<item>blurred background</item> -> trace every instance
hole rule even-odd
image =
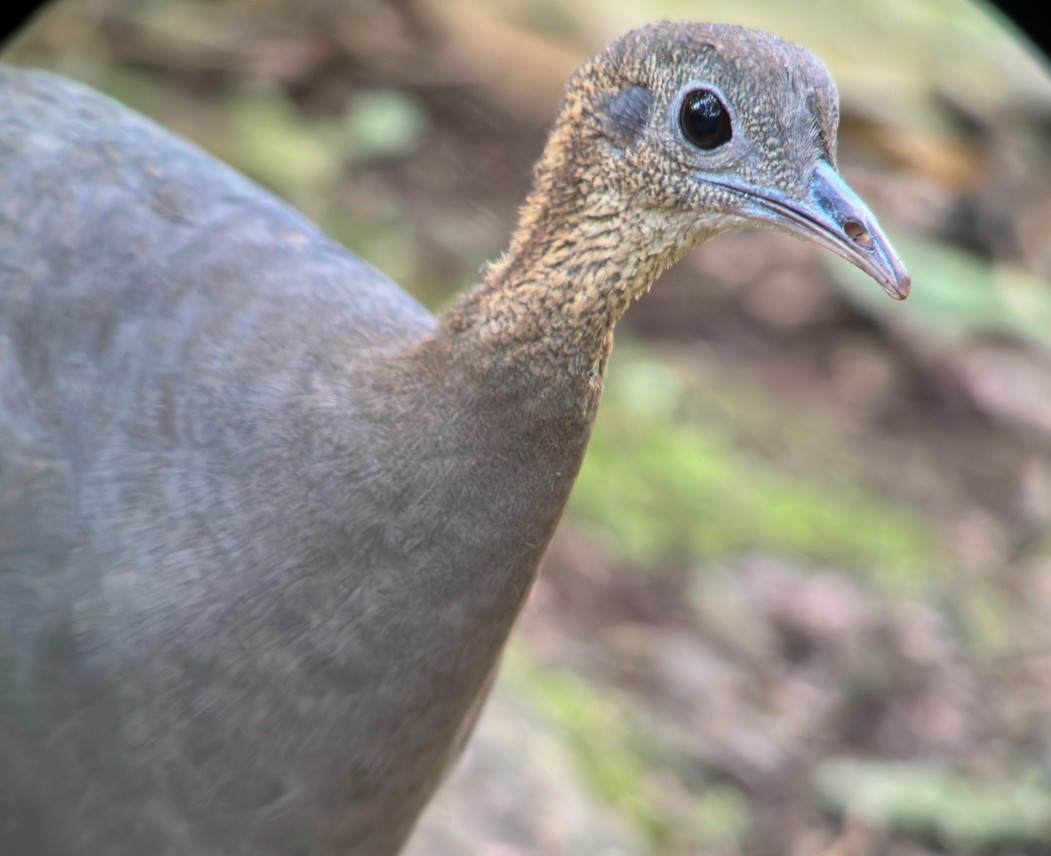
[[[502,252],[566,79],[579,62],[632,25],[663,17],[733,21],[772,30],[813,49],[831,66],[842,94],[841,169],[883,222],[913,275],[913,297],[898,305],[846,263],[780,234],[751,232],[718,239],[667,274],[621,323],[594,440],[563,522],[506,658],[502,680],[465,756],[417,831],[411,856],[906,854],[1051,854],[1051,129],[1051,78],[1046,67],[988,8],[961,0],[705,0],[489,0],[68,0],[51,5],[5,49],[5,61],[48,67],[92,84],[202,145],[286,199],[436,310],[477,279],[482,265]]]

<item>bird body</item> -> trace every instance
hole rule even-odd
[[[3,137],[19,147],[4,170],[0,377],[4,515],[0,586],[4,625],[0,826],[33,822],[32,805],[63,806],[77,835],[97,824],[100,844],[121,828],[128,853],[169,853],[151,830],[154,811],[177,812],[192,824],[225,811],[230,825],[295,826],[287,840],[308,840],[326,825],[309,814],[346,804],[350,851],[385,853],[432,790],[456,749],[455,737],[487,679],[557,519],[580,458],[589,421],[584,411],[544,414],[539,430],[508,418],[526,394],[506,388],[455,403],[448,390],[469,388],[475,365],[451,366],[447,349],[433,344],[434,319],[402,290],[333,244],[302,218],[231,171],[144,120],[51,76],[7,71],[0,98],[12,99]],[[231,840],[190,839],[170,852],[262,853]],[[562,463],[563,476],[538,478],[518,448]],[[74,852],[61,827],[40,819],[47,853]],[[387,758],[415,769],[385,792]],[[49,236],[46,254],[24,236],[29,227]],[[481,431],[478,418],[487,411],[507,429]],[[369,829],[355,815],[372,816],[383,804],[385,821]],[[49,731],[61,727],[66,739],[42,753]],[[101,804],[81,801],[90,782],[100,789]],[[54,181],[63,172],[82,176],[70,186]],[[358,747],[350,764],[341,750],[349,741]],[[286,819],[285,800],[306,806]],[[422,349],[431,361],[408,360]]]
[[[0,69],[0,854],[389,855],[397,852],[470,731],[494,677],[501,651],[564,507],[590,435],[616,320],[662,269],[718,232],[757,222],[805,232],[785,211],[808,210],[810,235],[870,271],[896,297],[907,293],[908,278],[868,211],[834,173],[835,92],[821,64],[802,49],[744,28],[662,24],[632,32],[581,68],[571,83],[508,251],[479,284],[437,318],[286,205],[201,151],[94,91],[44,72]]]

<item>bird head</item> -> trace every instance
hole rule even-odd
[[[734,25],[661,23],[628,32],[579,69],[568,86],[565,102],[536,176],[536,187],[549,202],[554,196],[579,207],[581,217],[597,222],[631,220],[638,245],[633,250],[656,259],[652,267],[665,267],[692,247],[720,233],[747,226],[769,226],[816,243],[847,259],[873,277],[893,299],[909,295],[910,277],[871,211],[836,170],[838,94],[827,69],[812,53],[777,36]]]

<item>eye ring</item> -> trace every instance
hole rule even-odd
[[[717,92],[707,88],[697,88],[686,93],[682,100],[679,115],[679,123],[681,131],[686,140],[699,149],[710,151],[720,147],[732,139],[733,131],[730,113]]]

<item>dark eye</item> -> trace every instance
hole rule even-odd
[[[680,124],[683,134],[689,142],[703,150],[712,150],[728,142],[732,137],[732,130],[729,112],[718,96],[710,90],[698,89],[687,94],[683,100],[680,116]]]

